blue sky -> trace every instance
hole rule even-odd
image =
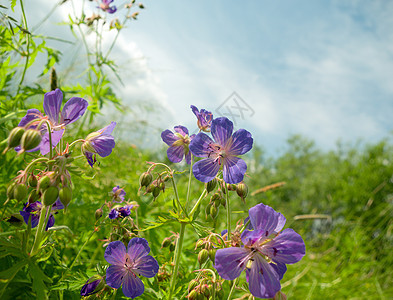
[[[125,103],[134,106],[136,102],[156,103],[160,116],[148,120],[157,128],[169,128],[180,124],[188,126],[192,132],[195,127],[194,118],[189,108],[190,103],[219,115],[218,109],[234,91],[243,99],[249,109],[244,118],[237,118],[235,127],[248,129],[253,134],[256,142],[271,153],[283,148],[289,135],[298,133],[315,140],[318,146],[324,149],[332,149],[339,139],[346,142],[353,142],[360,138],[366,141],[374,142],[389,135],[392,130],[393,100],[393,1],[297,1],[144,1],[145,9],[139,16],[138,21],[130,23],[121,36],[115,53],[125,80],[125,86],[118,89]],[[67,13],[65,7],[58,15],[65,17]],[[115,5],[122,2],[115,0]]]

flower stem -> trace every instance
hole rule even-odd
[[[185,205],[185,210],[187,210],[189,198],[190,198],[191,189],[191,185],[192,171],[194,159],[193,161],[193,156],[191,153],[191,160],[189,176],[188,186],[187,191],[187,195]]]
[[[173,271],[171,278],[168,300],[172,300],[173,291],[174,289],[177,275],[180,262],[180,258],[182,250],[184,237],[185,229],[187,223],[181,223],[181,225],[179,237],[176,244],[175,255],[175,263]]]
[[[207,191],[205,188],[204,190],[199,198],[192,209],[191,210],[189,214],[192,218],[193,216],[193,215],[200,204],[201,201],[205,196],[207,192]]]
[[[27,56],[26,54],[26,59],[23,71],[20,82],[18,86],[17,94],[20,90],[25,77],[28,66],[30,53],[29,51],[30,43],[30,37],[31,39],[30,33],[26,33],[27,35],[27,41],[26,50]],[[23,18],[24,28],[27,32],[28,30],[28,28],[26,15],[24,9],[23,2],[24,1],[20,0],[21,7]]]
[[[228,189],[228,185],[229,184],[225,183],[225,189],[226,199],[227,217],[227,230],[228,228],[227,237],[228,242],[231,236],[231,214],[229,198]]]
[[[46,213],[48,208],[47,206],[43,204],[40,212],[40,216],[38,225],[36,233],[35,238],[32,249],[30,253],[30,256],[33,256],[39,252],[39,251],[44,229],[46,224]]]
[[[237,283],[238,278],[236,278],[233,282],[230,292],[228,296],[227,300],[230,300],[232,296],[234,290]]]

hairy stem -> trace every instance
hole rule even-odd
[[[179,237],[176,244],[175,255],[175,263],[173,271],[171,278],[170,287],[168,298],[168,300],[172,300],[173,298],[172,297],[176,281],[176,279],[180,262],[180,260],[183,244],[184,235],[185,231],[186,223],[181,223],[181,225]]]
[[[227,239],[229,242],[229,240],[231,236],[231,212],[229,198],[228,188],[228,184],[226,182],[225,184],[225,190],[226,200],[227,218],[227,228],[228,232],[227,233]]]

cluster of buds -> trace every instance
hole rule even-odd
[[[42,138],[40,131],[33,129],[27,129],[23,127],[16,127],[12,129],[8,137],[7,146],[3,153],[4,154],[10,149],[20,146],[20,150],[18,152],[18,156],[26,151],[32,150],[36,148],[40,145]]]
[[[195,249],[200,249],[198,255],[198,261],[201,267],[204,263],[206,263],[209,258],[214,265],[216,250],[217,252],[217,248],[221,248],[225,247],[225,241],[215,233],[210,233],[207,237],[200,239],[196,242],[196,245]]]
[[[174,233],[171,236],[167,237],[164,238],[162,244],[161,243],[161,248],[169,248],[169,251],[172,252],[175,250],[176,246],[176,242],[178,238],[178,234]]]
[[[110,235],[109,242],[117,241],[119,240],[126,244],[128,244],[131,239],[135,237],[138,237],[138,229],[131,218],[129,218],[130,224],[127,224],[127,226],[115,226],[112,228],[112,232]]]
[[[188,289],[188,293],[187,298],[190,300],[195,300],[212,299],[214,294],[216,299],[224,299],[224,293],[222,287],[222,281],[217,281],[215,282],[210,278],[203,272],[201,277],[198,279],[194,279],[189,282]]]
[[[161,192],[165,192],[165,182],[169,180],[169,175],[164,175],[167,173],[165,172],[161,173],[157,175],[156,179],[153,180],[153,177],[150,171],[141,174],[140,179],[140,188],[141,190],[144,186],[145,187],[145,191],[144,195],[151,193],[153,196],[154,200],[159,196]]]
[[[160,265],[159,270],[156,276],[159,282],[169,281],[171,276],[171,272],[173,268],[173,263],[162,263],[164,264]]]

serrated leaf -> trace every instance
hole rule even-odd
[[[49,277],[45,275],[43,271],[33,262],[29,262],[29,272],[32,277],[33,281],[33,285],[32,286],[37,295],[37,299],[46,299],[46,294],[47,288],[44,282],[51,283],[52,281]]]

